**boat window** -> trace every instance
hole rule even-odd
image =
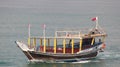
[[[90,45],[92,41],[92,38],[85,38],[87,39],[83,39],[83,45]]]
[[[95,40],[95,42],[101,42],[101,37],[96,37]]]

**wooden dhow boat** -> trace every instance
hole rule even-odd
[[[26,44],[20,41],[15,41],[15,42],[17,45],[23,52],[30,61],[45,62],[72,62],[77,61],[81,59],[88,59],[96,57],[99,52],[103,52],[106,46],[105,45],[105,38],[107,35],[104,31],[98,24],[98,17],[96,17],[92,19],[92,21],[96,21],[96,25],[95,28],[93,28],[87,31],[87,33],[81,31],[86,31],[84,30],[77,31],[75,30],[64,30],[60,31],[60,30],[55,32],[55,36],[53,37],[46,37],[45,34],[45,29],[44,30],[44,36],[42,37],[31,37],[30,34],[30,25],[29,27],[29,31],[28,44]],[[45,25],[43,25],[44,29],[45,27]]]

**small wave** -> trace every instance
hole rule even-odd
[[[32,60],[28,62],[35,64],[34,63],[36,64],[37,63],[88,63],[92,61],[90,60],[79,60],[72,62],[66,62],[62,61],[56,62],[48,62],[37,60]]]
[[[0,61],[0,66],[10,66],[12,64],[10,62]]]
[[[39,63],[83,63],[96,62],[100,62],[100,57],[95,57],[97,58],[85,59],[80,59],[68,60],[62,60],[64,61],[60,60],[56,61],[51,61],[39,60],[33,59],[35,60],[30,60],[29,63],[34,63],[32,64],[36,63],[34,64]]]
[[[116,59],[120,58],[120,53],[118,52],[106,52],[102,54],[100,54],[98,55],[99,59]]]
[[[6,62],[0,62],[0,65],[8,64]]]
[[[88,63],[92,61],[90,60],[86,60],[82,61],[72,62],[73,64],[80,63]]]

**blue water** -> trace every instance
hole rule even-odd
[[[0,67],[49,67],[47,66],[52,67],[119,67],[120,65],[120,39],[120,13],[119,14],[120,10],[120,1],[118,0],[0,0]],[[16,45],[14,42],[14,41],[19,40],[21,40],[25,42],[27,41],[28,33],[28,28],[27,30],[28,24],[31,24],[31,35],[34,36],[41,36],[43,30],[41,26],[42,24],[46,24],[46,35],[48,36],[52,35],[53,36],[55,30],[62,28],[63,29],[67,29],[71,28],[73,29],[90,28],[94,26],[96,24],[90,20],[92,19],[90,18],[97,16],[99,17],[99,23],[105,30],[108,34],[108,36],[106,40],[106,46],[107,46],[104,53],[100,53],[96,58],[89,60],[82,61],[74,63],[29,63],[27,58],[25,56]]]

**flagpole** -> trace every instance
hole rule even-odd
[[[96,27],[94,28],[98,29],[98,17],[96,17]]]

